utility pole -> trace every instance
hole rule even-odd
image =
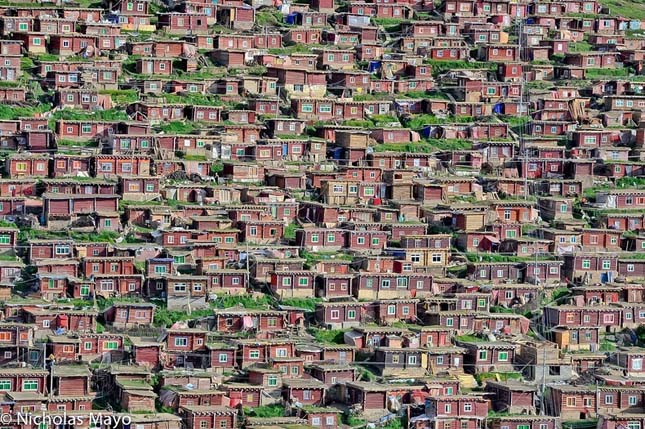
[[[545,402],[544,398],[545,394],[545,384],[546,372],[545,374],[546,368],[546,345],[543,344],[543,350],[542,373],[542,379],[540,391],[540,414],[541,416],[545,415]]]

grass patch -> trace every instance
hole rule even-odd
[[[502,263],[507,262],[532,262],[537,259],[534,257],[527,257],[507,256],[498,254],[476,253],[468,252],[464,254],[468,260],[475,263],[482,262]],[[553,260],[553,258],[549,256],[538,256],[537,261]]]
[[[344,344],[344,335],[345,331],[338,329],[323,329],[311,327],[307,330],[315,339],[318,343],[325,344]]]
[[[51,110],[51,106],[44,104],[34,107],[23,107],[13,106],[2,104],[0,106],[0,120],[13,120],[17,119],[21,117],[33,117],[43,113],[47,111]]]
[[[191,134],[199,128],[195,122],[171,121],[158,125],[159,130],[169,134]]]
[[[597,78],[606,76],[617,77],[627,77],[634,74],[634,70],[628,66],[623,68],[617,68],[613,69],[609,68],[593,68],[585,70],[585,79]]]
[[[309,311],[314,311],[316,304],[322,302],[322,298],[286,298],[281,300],[281,304],[286,306],[290,306],[305,309]]]
[[[498,380],[502,381],[515,380],[522,380],[522,375],[518,372],[487,372],[483,373],[475,374],[474,376],[476,380],[481,387],[484,381],[489,380]]]
[[[449,60],[445,61],[439,60],[434,60],[425,60],[424,63],[432,66],[432,72],[435,77],[440,74],[453,70],[462,69],[476,69],[495,70],[497,66],[495,63],[489,62],[459,60]]]
[[[164,97],[167,103],[175,103],[195,105],[222,106],[225,104],[219,97],[215,96],[210,96],[199,94],[188,94],[184,95],[174,94],[164,94]]]
[[[632,0],[628,1],[618,0],[600,0],[599,3],[603,6],[608,7],[611,15],[617,15],[634,20],[645,20],[645,1],[641,0]]]
[[[82,110],[72,109],[63,109],[52,113],[50,117],[50,121],[63,120],[94,120],[117,121],[126,121],[130,119],[126,113],[120,109],[114,109],[94,111],[90,112]]]
[[[558,288],[554,289],[551,295],[551,300],[554,301],[558,300],[564,297],[569,295],[570,293],[569,289],[565,287],[560,287],[562,288]]]
[[[131,89],[126,90],[100,90],[98,94],[105,95],[109,95],[113,103],[119,105],[124,105],[133,103],[139,100],[139,95],[138,91]]]
[[[459,150],[470,149],[473,143],[469,140],[463,139],[424,139],[416,143],[388,143],[375,145],[373,149],[377,152],[384,152],[388,151],[414,153],[431,153],[436,151],[449,150]]]
[[[57,140],[56,144],[60,147],[60,146],[73,147],[79,147],[77,146],[90,148],[93,147],[98,147],[98,141],[89,140],[83,141],[79,141],[67,140],[63,139],[61,140]]]
[[[277,404],[272,404],[274,405],[269,405],[251,408],[247,407],[244,408],[244,412],[246,416],[253,417],[267,418],[280,417],[284,416],[284,406]]]
[[[230,295],[232,296],[225,296],[219,297],[215,300],[210,302],[211,307],[216,308],[227,308],[241,306],[247,309],[267,309],[272,305],[272,301],[269,296],[265,295],[255,298],[249,295],[242,295],[236,296]]]
[[[569,43],[569,51],[572,52],[586,52],[591,51],[593,47],[592,46],[591,44],[585,41],[581,41],[579,42],[575,42]]]
[[[269,54],[274,55],[290,55],[296,53],[312,53],[314,49],[318,48],[319,49],[323,49],[327,46],[322,45],[318,45],[312,44],[308,45],[300,44],[295,44],[287,46],[281,48],[272,48],[268,50]]]
[[[470,334],[465,335],[457,336],[456,335],[455,339],[460,341],[467,342],[488,342],[488,340],[489,339]]]
[[[426,125],[436,124],[459,123],[466,123],[473,122],[474,118],[467,116],[453,116],[451,115],[445,118],[439,118],[434,115],[428,114],[422,114],[420,115],[414,115],[407,118],[402,121],[405,126],[412,129],[416,130],[421,129]]]
[[[283,237],[286,239],[290,240],[295,239],[296,235],[296,230],[300,227],[295,223],[290,223],[284,230]]]

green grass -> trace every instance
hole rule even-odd
[[[514,262],[531,262],[536,260],[536,257],[525,257],[509,256],[497,254],[479,253],[469,252],[465,254],[466,258],[471,262],[477,263],[478,262],[491,262],[495,263]],[[551,256],[541,256],[537,258],[538,261],[554,260]]]
[[[645,1],[641,0],[600,0],[599,2],[601,5],[609,7],[611,15],[617,15],[634,20],[645,20]]]
[[[453,70],[460,69],[478,69],[495,70],[497,66],[495,63],[489,62],[485,62],[458,60],[449,60],[445,61],[439,60],[434,60],[425,60],[424,63],[432,66],[432,72],[435,77],[440,74]]]
[[[112,102],[117,105],[125,105],[133,103],[139,100],[139,95],[138,91],[131,89],[126,90],[100,90],[98,94],[106,95],[110,95]]]
[[[296,231],[299,227],[299,225],[295,223],[290,223],[284,230],[283,237],[288,240],[292,240],[295,239],[296,235]]]
[[[344,335],[345,331],[338,329],[322,329],[311,327],[307,330],[315,339],[318,343],[325,344],[344,344]]]
[[[265,309],[270,307],[272,303],[272,300],[269,296],[265,295],[255,298],[249,295],[238,295],[240,296],[231,295],[229,296],[225,296],[219,297],[215,300],[210,302],[211,307],[216,308],[229,308],[237,306],[242,306],[247,309]]]
[[[470,334],[465,334],[467,335],[456,336],[455,339],[460,341],[467,342],[487,342],[488,340],[489,339]]]
[[[606,76],[617,77],[627,77],[634,74],[634,70],[629,67],[622,68],[618,68],[614,69],[608,68],[591,68],[585,70],[585,78],[589,79],[593,78],[597,78]]]
[[[518,372],[487,372],[483,373],[479,373],[474,376],[476,380],[481,387],[484,381],[489,380],[496,380],[498,376],[501,381],[516,380],[522,380],[522,375]]]
[[[591,44],[585,41],[581,41],[579,42],[575,42],[569,43],[569,52],[586,52],[591,51],[593,47],[592,46]]]
[[[603,339],[600,343],[599,351],[604,352],[611,352],[616,350],[617,348],[615,344],[606,340]]]
[[[190,134],[199,128],[198,124],[192,121],[188,122],[176,121],[169,121],[158,126],[159,130],[169,134]]]
[[[244,408],[244,413],[246,416],[253,417],[269,418],[276,417],[280,417],[284,416],[285,409],[283,405],[277,404],[269,405],[251,408],[247,407]]]
[[[62,120],[98,120],[115,121],[128,120],[130,119],[123,109],[114,109],[94,111],[91,112],[83,110],[71,109],[63,109],[52,113],[50,117],[50,121]]]
[[[219,106],[223,106],[224,104],[219,97],[215,96],[210,96],[199,94],[188,94],[184,95],[172,94],[165,94],[164,97],[167,103],[176,103],[196,105]]]
[[[286,306],[290,306],[305,309],[310,311],[314,311],[316,304],[322,302],[322,298],[286,298],[281,300],[281,304]]]
[[[375,152],[393,151],[396,152],[421,153],[430,153],[445,150],[460,150],[469,149],[473,146],[471,140],[461,139],[424,139],[419,142],[413,143],[391,143],[379,144],[374,147]]]
[[[63,139],[61,140],[57,140],[56,144],[60,147],[61,146],[74,146],[89,147],[87,148],[94,147],[98,147],[98,141],[89,140],[83,141],[79,141],[67,140]]]
[[[367,420],[354,416],[351,416],[351,415],[344,418],[344,421],[348,426],[353,427],[362,427],[367,424]]]
[[[262,26],[275,27],[284,25],[284,21],[283,16],[278,10],[270,8],[266,8],[257,11],[255,21],[258,26]]]
[[[303,44],[294,44],[292,45],[286,46],[282,48],[272,48],[268,50],[269,54],[274,55],[290,55],[296,53],[312,53],[315,48],[323,49],[327,46],[323,45],[311,44],[307,45]]]
[[[114,243],[119,234],[112,231],[90,232],[86,233],[73,231],[65,232],[59,232],[44,230],[38,230],[26,228],[20,230],[19,237],[20,242],[30,239],[70,239],[83,242],[91,242]]]
[[[0,104],[0,120],[13,120],[17,119],[21,117],[33,117],[37,115],[51,110],[51,106],[46,104],[41,104],[35,107],[22,107]]]
[[[451,115],[445,118],[439,118],[433,115],[429,114],[422,114],[420,115],[414,115],[407,118],[403,120],[403,124],[407,127],[416,130],[422,129],[425,125],[434,124],[461,123],[466,123],[473,122],[474,118],[467,116],[453,116]]]
[[[551,300],[554,301],[569,295],[570,293],[569,289],[565,287],[562,287],[554,289],[551,295]]]

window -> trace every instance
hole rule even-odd
[[[482,361],[483,360],[487,360],[487,351],[485,350],[480,350],[478,353],[478,360]]]
[[[454,322],[453,318],[447,318],[446,321],[446,325],[447,327],[451,327],[454,326]]]
[[[614,401],[614,399],[613,395],[609,394],[606,394],[604,399],[604,403],[607,405],[612,405]]]
[[[585,269],[589,269],[591,264],[590,265],[590,260],[586,259],[585,259],[583,260],[582,261],[582,268]]]
[[[566,399],[566,403],[567,407],[575,407],[576,405],[576,397],[567,397]]]
[[[355,319],[356,317],[356,311],[354,310],[348,310],[347,313],[347,319]]]
[[[249,358],[252,359],[258,359],[260,358],[260,354],[259,350],[250,350],[249,353]]]
[[[635,396],[629,396],[628,399],[628,403],[631,407],[632,406],[637,404],[637,397]]]
[[[602,263],[602,269],[605,270],[609,270],[611,267],[611,261],[609,260],[603,260]]]
[[[277,386],[278,382],[278,380],[277,376],[273,375],[270,375],[268,378],[268,386]]]
[[[70,253],[70,249],[69,245],[59,245],[55,247],[55,254],[58,255],[65,255]]]
[[[11,381],[9,380],[0,380],[0,391],[10,391],[12,387]]]
[[[37,391],[38,389],[38,381],[36,380],[23,380],[22,386],[22,390],[25,391]]]
[[[109,350],[114,350],[118,349],[118,342],[116,341],[105,341],[104,344],[104,349]]]
[[[498,355],[498,359],[500,362],[504,362],[508,361],[508,352],[504,351],[500,351]]]
[[[468,403],[467,403],[465,404],[464,405],[464,412],[471,412],[472,410],[472,404]]]
[[[411,365],[416,365],[417,361],[417,356],[413,355],[409,356],[408,357],[408,364]]]

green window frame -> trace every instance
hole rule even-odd
[[[38,381],[36,380],[23,380],[22,385],[22,390],[25,391],[37,391],[38,389]]]
[[[10,380],[0,380],[0,391],[10,391],[11,389],[12,384]]]

